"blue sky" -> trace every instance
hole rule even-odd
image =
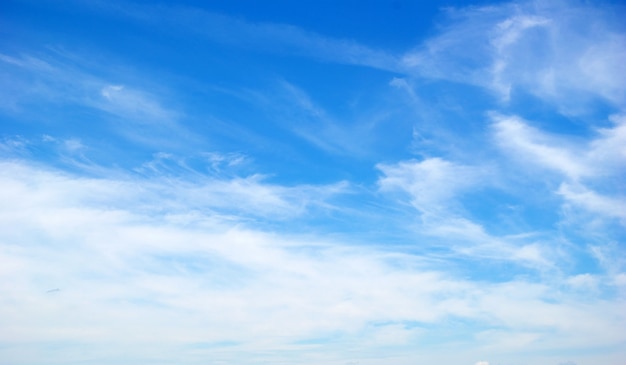
[[[626,46],[625,6],[617,2],[555,1],[500,2],[336,1],[179,1],[4,1],[0,6],[0,329],[0,359],[6,364],[317,364],[620,365],[626,362]]]

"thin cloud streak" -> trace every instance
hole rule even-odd
[[[310,57],[333,62],[371,67],[391,71],[397,71],[398,61],[395,56],[384,51],[371,48],[352,40],[327,37],[301,28],[293,25],[267,22],[252,22],[244,19],[207,11],[199,8],[181,6],[125,4],[107,4],[99,3],[93,10],[107,12],[148,24],[171,24],[184,31],[193,33],[212,41],[247,49],[252,49],[283,54]]]

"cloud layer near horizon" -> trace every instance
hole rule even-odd
[[[2,200],[7,203],[2,210],[2,276],[15,278],[2,284],[3,342],[11,345],[10,359],[55,355],[53,343],[71,352],[109,342],[117,350],[102,356],[109,362],[126,363],[157,358],[161,361],[175,361],[167,354],[191,346],[197,355],[210,354],[228,362],[249,362],[228,349],[266,357],[270,361],[280,361],[296,350],[298,362],[342,344],[351,350],[340,355],[346,360],[406,356],[406,362],[421,358],[412,354],[414,347],[430,346],[433,336],[457,343],[458,354],[446,361],[456,361],[488,351],[500,355],[531,345],[547,350],[577,345],[586,347],[616,345],[625,340],[621,330],[624,324],[623,300],[591,299],[607,288],[624,291],[624,274],[601,277],[595,275],[557,276],[537,282],[521,279],[499,282],[467,280],[442,267],[448,259],[435,253],[416,255],[387,248],[350,245],[318,237],[272,233],[248,229],[203,211],[172,213],[167,200],[160,199],[161,214],[148,207],[136,181],[82,178],[17,163],[3,163]],[[157,344],[159,349],[146,358],[145,347]],[[25,351],[37,343],[40,352]],[[482,322],[480,331],[471,323]],[[133,346],[121,351],[122,344]]]

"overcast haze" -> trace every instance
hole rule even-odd
[[[4,0],[0,6],[0,363],[9,365],[264,364],[338,365],[626,365],[626,28],[624,3],[607,1],[436,2],[408,1],[24,1]]]

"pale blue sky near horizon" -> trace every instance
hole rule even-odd
[[[285,1],[6,1],[0,4],[0,362],[10,364],[316,364],[623,365],[626,361],[626,47],[625,3],[615,1]]]

